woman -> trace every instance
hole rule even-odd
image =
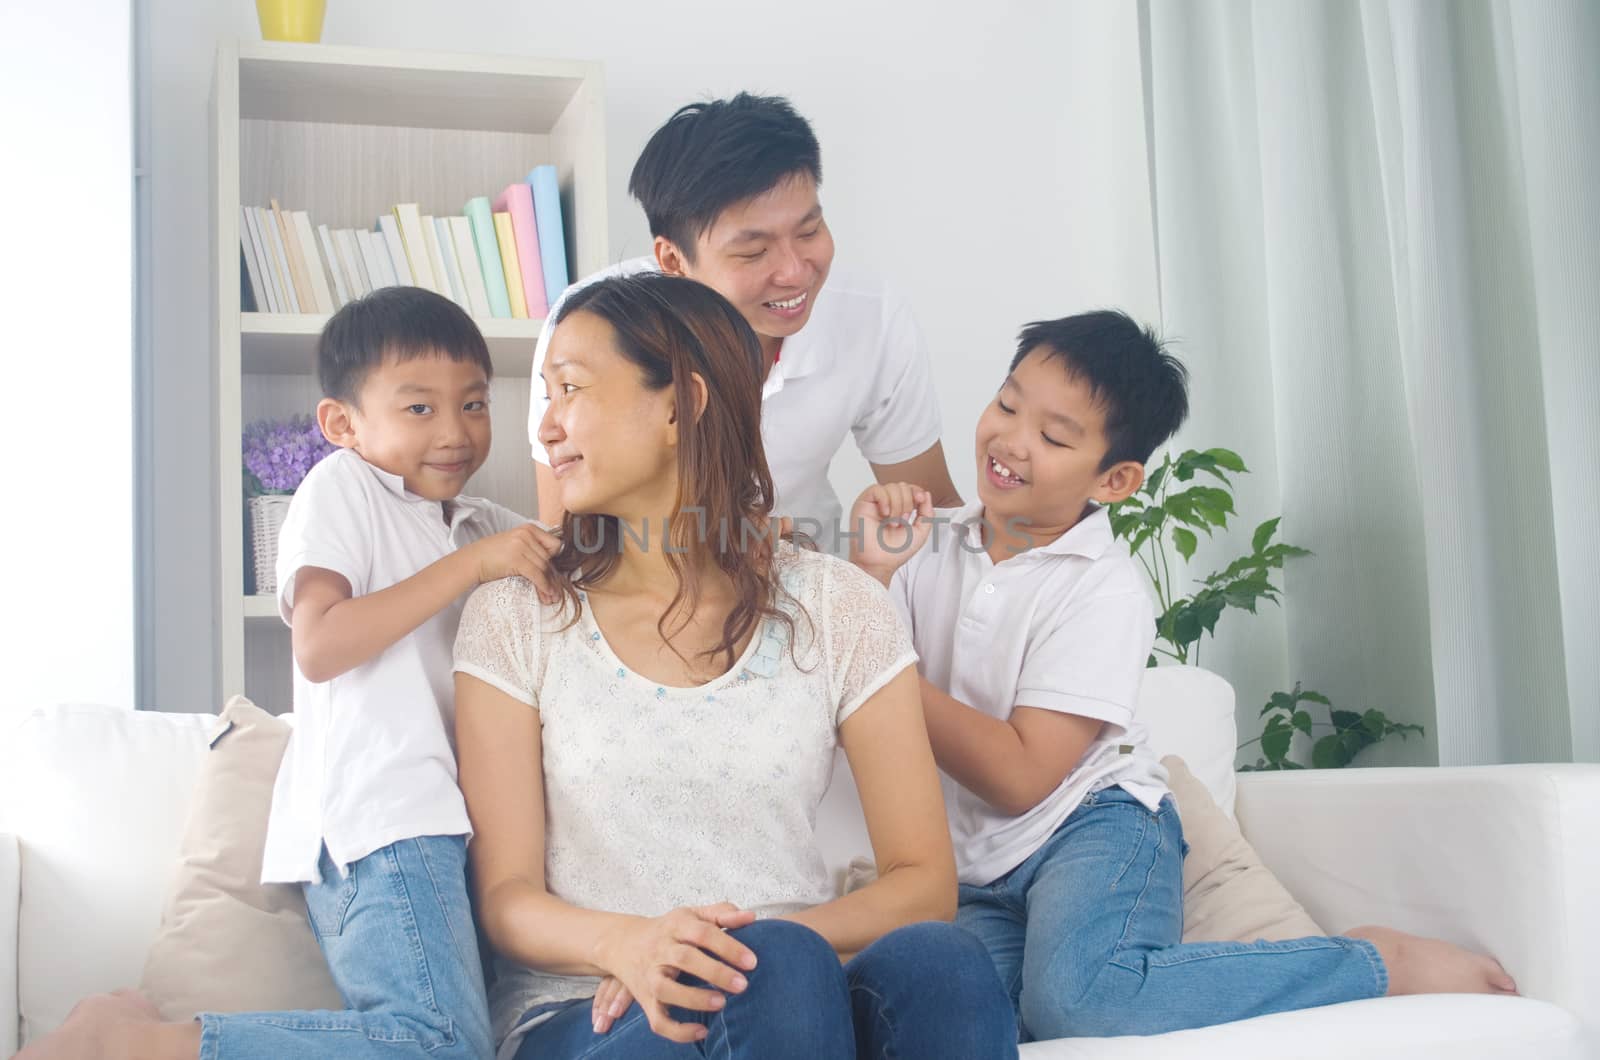
[[[690,280],[654,274],[605,280],[574,293],[561,310],[542,371],[549,399],[540,427],[567,514],[554,567],[565,577],[565,600],[549,607],[519,578],[486,585],[469,600],[457,640],[456,719],[460,779],[476,836],[470,849],[480,921],[500,960],[490,1003],[502,1056],[532,1057],[1014,1057],[1016,1032],[1010,1005],[982,948],[950,924],[957,890],[935,767],[924,732],[911,643],[880,586],[841,561],[766,536],[773,487],[759,437],[761,347],[746,321],[717,293]],[[854,772],[879,868],[877,882],[836,899],[813,834],[816,811],[840,745]]]

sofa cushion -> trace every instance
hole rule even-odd
[[[1140,685],[1136,716],[1146,731],[1149,747],[1159,757],[1174,755],[1182,758],[1195,778],[1203,784],[1226,817],[1233,819],[1236,794],[1235,764],[1237,737],[1234,690],[1221,676],[1195,666],[1171,665],[1146,669]]]
[[[1266,1016],[1212,1027],[1147,1037],[1060,1039],[1021,1046],[1021,1060],[1202,1060],[1352,1060],[1417,1060],[1424,1057],[1454,1060],[1588,1060],[1593,1057],[1576,1016],[1557,1005],[1525,998],[1478,995],[1428,995],[1372,999]]]
[[[183,1020],[205,1011],[267,1011],[344,1008],[307,920],[303,893],[297,885],[261,885],[262,855],[275,775],[290,733],[289,726],[238,695],[228,702],[217,721],[190,807],[178,854],[176,875],[139,985],[167,1019]]]
[[[1168,756],[1162,759],[1189,849],[1183,865],[1183,941],[1277,941],[1325,934],[1261,861],[1235,824],[1216,804],[1206,786],[1198,781],[1180,757]]]
[[[187,802],[200,768],[214,715],[159,714],[111,707],[75,705],[34,709],[0,737],[0,831],[14,832],[21,845],[18,931],[18,1005],[24,1040],[57,1026],[80,998],[135,983],[156,928],[175,862]]]

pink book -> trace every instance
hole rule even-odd
[[[545,289],[531,186],[524,182],[517,182],[510,185],[494,199],[492,209],[496,212],[508,212],[511,217],[517,256],[529,318],[542,319],[548,316],[549,309]]]

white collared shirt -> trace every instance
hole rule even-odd
[[[1149,594],[1123,543],[1114,540],[1106,512],[1098,509],[1050,544],[993,564],[983,545],[981,501],[959,509],[937,511],[943,519],[925,545],[893,577],[889,593],[912,632],[924,677],[959,701],[998,719],[1008,719],[1015,707],[1028,706],[1102,720],[1105,724],[1078,764],[1052,793],[1021,816],[1002,813],[945,775],[942,779],[960,881],[977,886],[990,883],[1032,855],[1090,792],[1120,784],[1154,812],[1166,791],[1166,771],[1147,747],[1144,730],[1133,716],[1138,689],[1154,639],[1154,614]]]
[[[341,868],[393,842],[423,835],[465,835],[471,830],[457,783],[453,749],[453,643],[466,594],[373,659],[327,682],[311,683],[295,663],[293,678],[295,725],[275,781],[263,862],[263,883],[316,882],[322,844]],[[348,579],[353,597],[373,594],[406,579],[460,547],[527,521],[509,510],[479,498],[459,496],[445,505],[407,492],[402,478],[376,468],[352,450],[340,450],[317,463],[296,492],[280,532],[276,571],[280,614],[288,623],[297,572],[308,565],[328,569]]]
[[[835,267],[816,296],[810,317],[800,332],[784,340],[778,359],[763,388],[762,437],[776,492],[775,513],[817,522],[815,526],[797,523],[797,529],[810,533],[829,551],[844,510],[828,478],[830,463],[849,433],[870,463],[893,464],[918,456],[940,440],[941,422],[927,349],[907,302],[876,281]],[[546,406],[540,375],[552,328],[545,328],[534,355],[529,434],[534,460],[548,464],[548,455],[537,433]],[[658,266],[652,257],[639,257],[605,269],[569,288],[569,292],[602,278],[654,271]],[[557,317],[560,301],[551,308],[550,319]]]

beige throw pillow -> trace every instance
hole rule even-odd
[[[303,895],[298,885],[260,885],[263,847],[275,776],[289,736],[289,726],[237,695],[223,709],[200,775],[180,845],[177,872],[163,912],[159,932],[148,953],[140,986],[168,1020],[188,1020],[200,1011],[340,1010],[345,1007],[308,923]]]
[[[1275,941],[1326,934],[1261,862],[1234,822],[1222,812],[1204,786],[1177,755],[1162,758],[1190,850],[1183,864],[1183,941]]]

